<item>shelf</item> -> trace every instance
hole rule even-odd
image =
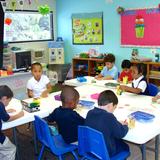
[[[89,72],[85,70],[80,70],[74,69],[74,72],[78,72],[87,73]]]
[[[150,75],[149,74],[149,79],[159,79],[160,81],[160,76]]]
[[[104,59],[92,58],[74,58],[72,59],[73,73],[73,77],[77,77],[79,75],[83,75],[81,76],[86,75],[93,76],[97,75],[95,71],[94,70],[95,67],[97,67],[97,63],[104,63]],[[76,67],[79,65],[83,65],[79,67],[80,68]],[[82,67],[83,66],[85,67]]]

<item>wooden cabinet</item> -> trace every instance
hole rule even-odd
[[[139,62],[133,61],[130,63],[135,64],[142,63],[146,65],[147,72],[146,76],[147,80],[149,83],[153,83],[157,85],[158,86],[160,86],[160,62]]]
[[[89,58],[73,58],[72,61],[73,76],[74,78],[78,76],[94,76],[98,74],[99,73],[96,69],[99,67],[100,69],[102,66],[102,69],[104,65],[104,61],[103,59]]]

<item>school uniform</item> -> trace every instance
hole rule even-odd
[[[144,76],[143,75],[141,76],[137,79],[134,79],[132,82],[132,87],[134,88],[138,88],[142,90],[143,91],[139,94],[145,95],[149,95],[148,86],[147,82]]]
[[[50,81],[48,77],[44,75],[43,74],[38,82],[34,77],[33,77],[29,79],[27,85],[27,89],[34,91],[33,92],[34,98],[37,98],[41,96],[42,92],[46,90],[47,88],[46,87],[47,85]]]
[[[104,69],[101,71],[101,74],[103,77],[110,76],[115,80],[119,79],[118,78],[118,70],[116,66],[115,65],[110,69],[109,70],[106,66],[102,68]]]
[[[55,109],[47,118],[48,121],[51,122],[56,122],[58,126],[58,130],[59,132],[62,136],[66,143],[71,143],[77,141],[78,137],[78,125],[84,125],[84,118],[80,116],[77,112],[72,110],[73,109],[67,108],[63,108],[61,105],[60,107]]]
[[[128,145],[123,142],[122,138],[127,134],[128,130],[128,129],[127,125],[123,125],[119,122],[118,122],[116,118],[113,114],[106,111],[102,109],[95,107],[95,108],[89,111],[86,118],[85,123],[85,125],[95,129],[103,133],[104,138],[108,151],[110,157],[111,157],[122,151],[128,151],[129,149]]]
[[[0,160],[15,160],[15,158],[16,148],[14,144],[12,144],[8,138],[9,137],[7,137],[3,134],[1,130],[2,128],[2,121],[6,122],[8,121],[10,117],[7,112],[6,113],[5,106],[4,107],[3,103],[0,102]]]

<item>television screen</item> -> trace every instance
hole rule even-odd
[[[37,11],[7,11],[5,12],[4,29],[4,41],[11,42],[17,42],[34,41],[49,40],[53,39],[53,16],[52,12],[49,14],[43,16]]]

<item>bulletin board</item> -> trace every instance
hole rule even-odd
[[[86,13],[76,14],[72,14],[72,38],[73,44],[103,44],[103,13],[101,12],[97,12],[99,13]]]
[[[123,13],[121,15],[121,45],[124,46],[128,46],[147,47],[160,47],[160,9],[158,8],[150,8],[146,9],[143,9],[127,10]]]

